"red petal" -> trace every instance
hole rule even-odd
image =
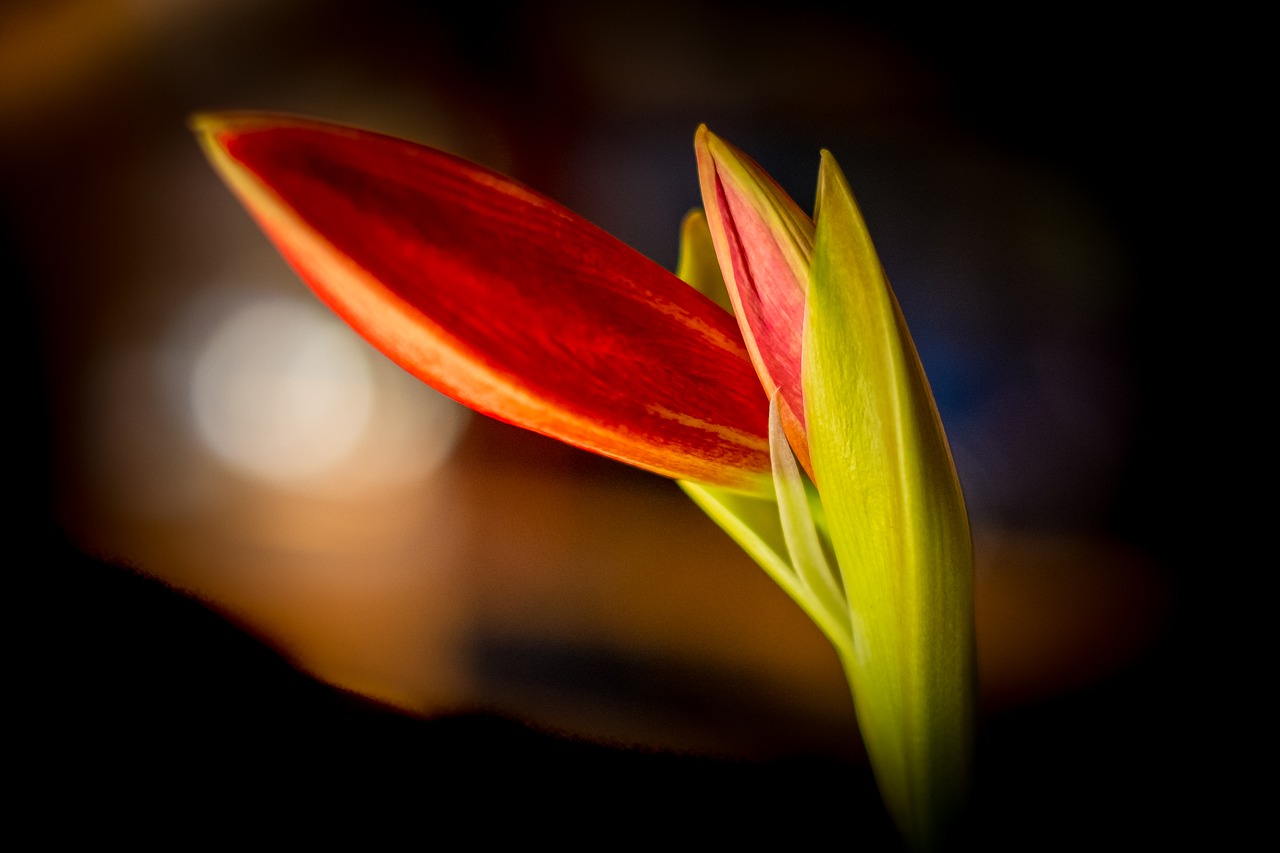
[[[568,210],[496,173],[438,151],[389,137],[315,121],[268,115],[232,114],[200,117],[195,124],[209,157],[290,263],[321,299],[385,354],[425,382],[477,411],[660,474],[751,491],[768,475],[767,402],[732,317],[668,272]]]

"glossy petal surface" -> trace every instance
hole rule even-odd
[[[663,475],[753,492],[768,488],[767,404],[732,316],[652,262],[557,204],[496,173],[439,151],[373,133],[304,119],[254,114],[202,116],[194,123],[209,158],[280,250],[319,297],[371,342],[412,374],[477,411]]]
[[[971,540],[962,495],[938,413],[899,306],[888,284],[845,179],[825,152],[820,174],[816,245],[805,333],[805,396],[813,462],[852,615],[852,653],[845,661],[860,726],[885,802],[916,849],[931,849],[963,798],[970,761],[975,685]]]

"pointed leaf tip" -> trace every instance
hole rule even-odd
[[[696,208],[688,211],[681,224],[680,250],[677,268],[677,276],[725,310],[731,313],[733,309],[718,263],[705,214],[702,210]]]
[[[191,122],[210,160],[287,259],[321,299],[378,348],[417,377],[475,410],[657,473],[747,491],[768,489],[767,405],[732,317],[652,262],[561,206],[495,172],[437,150],[366,131],[290,116],[232,113],[198,115]]]
[[[916,847],[930,848],[962,802],[970,762],[975,686],[971,541],[963,500],[940,419],[901,312],[883,272],[847,182],[831,155],[824,153],[820,173],[816,241],[804,345],[805,397],[813,457],[832,542],[845,580],[854,625],[854,654],[845,661],[865,742],[886,804]]]

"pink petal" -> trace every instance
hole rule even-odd
[[[759,165],[735,147],[714,135],[703,126],[699,128],[695,142],[703,201],[721,269],[752,360],[767,394],[781,393],[780,418],[788,439],[805,469],[811,471],[805,426],[801,371],[802,337],[808,276],[812,255],[814,230],[812,221]]]

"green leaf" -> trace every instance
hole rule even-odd
[[[819,181],[815,252],[806,313],[803,359],[804,396],[814,471],[852,614],[852,651],[844,660],[862,733],[885,803],[915,848],[934,848],[962,803],[970,768],[976,677],[973,628],[972,545],[962,494],[938,413],[900,309],[886,279],[848,185],[831,156],[824,151]]]
[[[850,649],[850,625],[848,607],[840,581],[827,560],[813,515],[804,477],[782,428],[779,395],[775,394],[771,402],[769,426],[771,460],[781,527],[791,564],[806,592],[839,628],[841,637],[836,648]]]

